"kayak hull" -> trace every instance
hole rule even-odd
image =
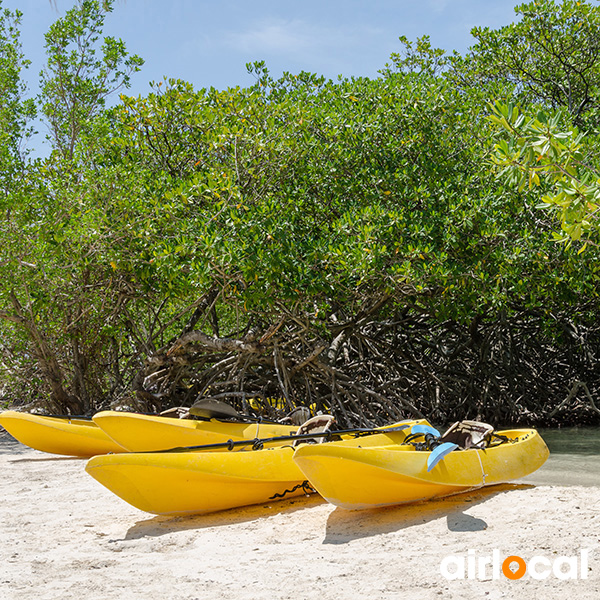
[[[113,440],[92,421],[84,419],[43,416],[13,411],[0,412],[0,425],[6,429],[13,437],[23,444],[39,451],[55,454],[80,457],[86,457],[113,452],[125,452],[124,448]]]
[[[471,449],[451,452],[428,472],[427,462],[430,452],[416,451],[413,446],[396,444],[376,447],[363,447],[357,439],[314,446],[302,446],[295,451],[294,460],[314,488],[325,498],[334,505],[349,509],[364,509],[412,502],[459,493],[484,486],[514,480],[529,474],[538,469],[546,460],[549,454],[548,448],[537,432],[533,430],[510,430],[499,433],[517,441],[513,443],[505,443],[482,450]]]
[[[115,411],[103,411],[93,415],[93,421],[114,441],[131,452],[160,451],[175,448],[225,442],[229,440],[239,441],[239,440],[290,435],[296,431],[297,427],[277,424],[224,422],[214,419],[208,421],[174,418]]]
[[[125,501],[140,510],[159,515],[178,515],[201,514],[295,496],[306,493],[302,486],[305,477],[292,460],[293,449],[288,446],[257,451],[217,452],[195,452],[140,454],[135,453],[94,457],[87,464],[86,471],[99,482]]]

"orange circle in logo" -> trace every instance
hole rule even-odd
[[[523,558],[513,555],[508,557],[503,561],[502,566],[502,572],[508,579],[515,580],[522,578],[526,571],[526,564]],[[515,562],[518,564],[518,568],[513,572],[510,567],[513,562]]]

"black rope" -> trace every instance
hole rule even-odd
[[[280,494],[276,493],[268,499],[274,500],[284,498],[286,494],[290,494],[296,491],[301,488],[302,488],[307,495],[309,494],[316,493],[316,491],[310,484],[308,480],[306,480],[294,486],[291,490],[287,489]]]
[[[435,447],[441,443],[439,438],[431,433],[426,433],[420,432],[418,433],[410,434],[406,437],[402,443],[402,445],[412,445],[418,451],[432,451]],[[418,442],[413,441],[421,437],[424,437],[424,441]]]

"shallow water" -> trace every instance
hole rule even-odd
[[[536,472],[520,481],[536,484],[551,485],[576,485],[600,487],[600,428],[574,428],[550,429],[540,429],[539,432],[550,449],[550,456],[546,463]]]

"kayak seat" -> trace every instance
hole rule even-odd
[[[489,444],[494,428],[490,425],[482,422],[465,420],[453,423],[439,439],[437,443],[441,444],[447,442],[457,444],[460,449],[479,448],[486,448]]]
[[[314,433],[324,433],[329,431],[335,420],[333,416],[329,415],[318,415],[309,419],[301,425],[295,435],[304,435]],[[325,439],[324,436],[319,436],[314,438],[305,438],[301,440],[296,440],[293,442],[292,447],[296,447],[302,443],[320,443]]]

